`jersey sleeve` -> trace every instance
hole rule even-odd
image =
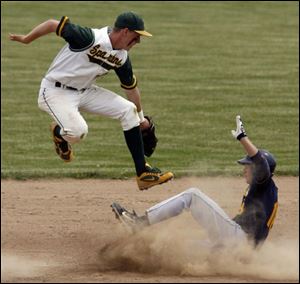
[[[133,74],[131,62],[129,57],[128,55],[126,62],[120,67],[115,69],[115,71],[120,80],[121,84],[121,87],[128,90],[133,89],[137,86],[137,80],[134,74]]]
[[[95,37],[94,39],[94,34],[91,28],[84,27],[71,23],[68,17],[64,16],[61,19],[59,24],[56,30],[56,34],[61,37],[65,39],[69,44],[70,49],[73,51],[82,51],[91,47],[94,43]]]

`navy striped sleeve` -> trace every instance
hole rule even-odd
[[[121,87],[128,90],[133,89],[137,86],[137,80],[134,74],[133,74],[131,62],[128,55],[126,62],[120,67],[115,69],[115,71],[120,80],[121,84]]]

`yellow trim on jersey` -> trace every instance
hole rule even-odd
[[[268,228],[271,229],[273,225],[276,215],[278,207],[278,203],[277,201],[274,205],[272,213],[267,223]]]
[[[121,83],[121,87],[125,89],[134,89],[135,88],[137,84],[137,80],[135,76],[136,75],[133,75],[134,83],[133,84],[128,86]]]
[[[248,194],[250,187],[249,185],[245,190],[242,200],[242,202],[240,206],[239,213],[239,214],[243,213],[245,205],[245,201],[244,203],[246,197]]]
[[[63,28],[65,24],[68,19],[68,18],[69,17],[65,16],[63,21],[60,27],[58,32],[58,36],[61,36],[61,33]]]

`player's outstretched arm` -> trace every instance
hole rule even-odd
[[[51,19],[48,20],[42,23],[37,26],[30,32],[26,35],[11,34],[10,32],[9,36],[10,40],[20,42],[24,44],[28,44],[40,37],[50,33],[56,31],[58,24],[59,26],[59,21]]]
[[[258,150],[255,145],[251,142],[246,133],[240,115],[237,115],[236,118],[236,130],[231,130],[233,137],[240,141],[240,142],[243,146],[247,154],[251,157],[255,156],[257,154]]]

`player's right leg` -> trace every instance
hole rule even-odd
[[[70,162],[73,157],[73,152],[71,144],[79,142],[82,139],[87,135],[88,129],[86,122],[78,111],[78,106],[80,98],[76,91],[68,90],[57,88],[50,82],[43,80],[40,90],[38,101],[39,108],[49,114],[54,120],[50,127],[51,132],[56,152],[65,162]]]
[[[226,213],[216,203],[197,188],[190,188],[190,189],[163,201],[149,208],[143,216],[137,216],[135,212],[131,213],[123,207],[114,202],[111,206],[117,218],[129,227],[133,228],[134,231],[138,230],[146,226],[155,224],[176,216],[182,213],[186,209],[190,210],[192,215],[201,227],[205,229],[213,245],[230,244],[234,244],[248,240],[246,234],[237,223],[230,219]]]
[[[161,202],[148,209],[146,213],[150,224],[154,224],[175,216],[181,214],[184,209],[189,209],[194,218],[206,231],[210,239],[215,243],[221,243],[233,241],[242,241],[246,240],[246,235],[239,225],[229,218],[227,214],[221,209],[217,203],[216,203],[197,188],[191,188],[179,194]]]

